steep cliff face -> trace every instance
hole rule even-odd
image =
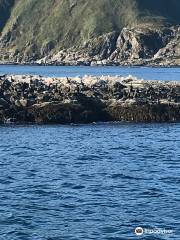
[[[165,46],[168,40],[165,32],[160,33],[159,28],[169,25],[176,25],[180,23],[180,0],[153,0],[149,1],[145,0],[100,0],[96,1],[80,0],[0,0],[0,29],[1,33],[0,40],[0,60],[5,61],[32,61],[43,58],[48,55],[53,55],[57,54],[63,49],[68,49],[76,46],[76,54],[78,49],[83,50],[84,48],[92,50],[87,53],[90,55],[100,55],[102,59],[108,59],[114,50],[123,47],[122,51],[118,56],[119,59],[124,58],[146,58],[155,54],[160,48]],[[143,50],[138,53],[137,47],[129,52],[128,42],[132,43],[134,48],[135,45],[141,45]],[[121,57],[126,48],[128,48],[127,55]],[[152,30],[146,31],[147,26],[151,26]],[[126,27],[132,31],[126,31]],[[125,43],[122,42],[125,37]],[[137,30],[133,28],[137,26]],[[140,28],[141,36],[139,33]]]

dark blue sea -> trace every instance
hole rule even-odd
[[[180,240],[180,124],[143,124],[121,123],[96,123],[87,125],[14,125],[0,126],[0,240],[129,240],[135,239],[149,240]],[[0,74],[6,73],[19,74],[37,74],[53,76],[69,76],[89,74],[94,75],[106,74],[113,75],[127,75],[131,74],[146,79],[180,80],[180,68],[173,69],[143,68],[95,68],[73,67],[36,67],[0,66]],[[135,227],[141,227],[144,232],[140,237],[135,234]]]

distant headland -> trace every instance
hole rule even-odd
[[[0,0],[0,63],[54,65],[71,65],[95,66],[99,65],[108,66],[118,65],[125,66],[180,66],[180,0],[119,0],[118,1],[106,0],[91,1],[87,0],[80,1],[76,0],[63,0],[59,1],[39,0],[31,0],[27,1],[19,0]]]

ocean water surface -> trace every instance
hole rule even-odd
[[[18,126],[0,127],[1,140],[0,145],[0,240],[54,240],[115,239],[138,239],[134,233],[135,227],[153,228],[157,227],[173,230],[171,235],[144,235],[141,239],[180,239],[179,227],[180,197],[180,177],[179,173],[180,163],[180,124],[93,124],[92,125],[56,126]]]
[[[161,240],[171,239],[180,240],[180,124],[143,124],[121,123],[100,123],[85,125],[12,125],[0,126],[0,240],[130,240],[134,239]],[[180,80],[180,69],[152,68],[113,68],[55,67],[1,66],[0,66],[0,74],[8,73],[15,74],[37,74],[49,76],[72,76],[88,74],[95,75],[127,75],[131,74],[146,79]],[[157,228],[169,230],[170,234],[151,234],[145,233],[141,236],[136,236],[134,232],[136,227],[141,227],[145,229],[153,229]]]
[[[119,75],[126,76],[131,75],[148,80],[168,80],[166,81],[173,80],[180,80],[180,68],[162,68],[140,67],[130,67],[108,66],[99,66],[96,67],[79,66],[30,66],[4,65],[0,65],[0,75],[5,74],[18,74],[16,75],[25,74],[39,75],[46,76],[59,77],[63,77],[65,76],[70,77],[88,75],[94,75],[98,76],[105,75]]]

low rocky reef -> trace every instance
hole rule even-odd
[[[41,123],[50,124],[58,123],[62,124],[102,122],[111,121],[146,122],[180,122],[180,82],[168,81],[149,81],[141,80],[131,76],[126,77],[118,76],[102,76],[100,77],[90,76],[67,78],[54,78],[38,76],[5,75],[0,77],[0,123]]]

